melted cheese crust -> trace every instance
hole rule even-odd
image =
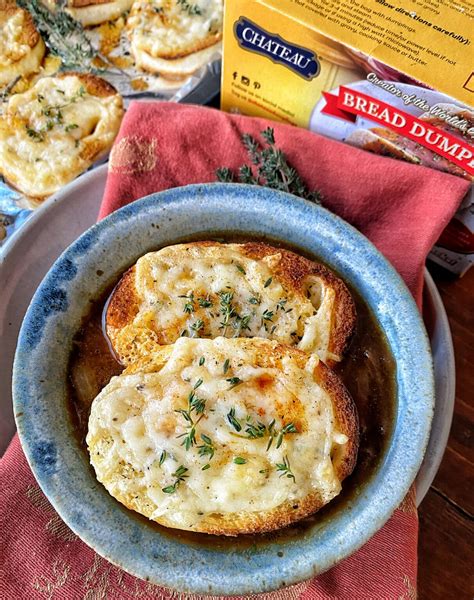
[[[147,354],[155,344],[172,344],[183,335],[191,337],[252,337],[269,338],[310,353],[315,353],[324,361],[341,359],[329,351],[335,296],[334,289],[326,285],[316,276],[308,276],[303,291],[289,290],[275,274],[274,269],[281,257],[276,248],[275,253],[258,260],[246,257],[238,243],[212,246],[196,244],[183,244],[164,248],[157,252],[148,253],[137,261],[133,280],[139,303],[138,311],[132,322],[119,330],[108,325],[107,330],[115,350],[125,365]]]
[[[140,56],[141,52],[155,58],[174,59],[185,56],[213,45],[222,38],[223,0],[197,0],[186,5],[175,0],[136,0],[133,6],[127,22],[131,44],[132,54]],[[199,12],[192,12],[195,6]]]
[[[301,361],[274,342],[258,339],[231,339],[200,340],[181,338],[160,357],[155,357],[154,372],[129,374],[114,377],[92,403],[87,439],[91,460],[98,479],[112,495],[127,506],[167,526],[206,532],[206,519],[236,515],[245,528],[246,519],[251,523],[253,514],[274,511],[289,502],[293,504],[315,494],[324,505],[342,489],[330,456],[348,442],[347,436],[337,431],[331,398],[315,379],[316,356]],[[189,409],[189,397],[193,394],[206,403],[202,413],[190,412],[195,425],[195,443],[186,449],[184,439],[191,426],[181,411]],[[253,439],[248,432],[249,424],[264,424],[265,434]],[[296,432],[286,433],[278,445],[278,432],[291,423],[295,426]],[[214,456],[201,452],[206,439],[212,442]],[[277,467],[287,461],[294,479]],[[231,411],[242,428],[238,431],[229,418]],[[274,435],[272,445],[268,448],[272,421]],[[184,477],[176,484],[180,467]]]
[[[87,75],[84,81],[80,75],[41,78],[32,88],[21,94],[13,95],[9,100],[4,115],[0,117],[0,171],[7,180],[25,194],[35,198],[47,197],[88,168],[92,163],[109,150],[118,131],[123,113],[122,98],[114,91],[108,94],[96,95],[89,83],[101,84],[102,80]]]
[[[0,7],[0,86],[6,85],[12,81],[19,75],[24,76],[38,71],[45,52],[45,45],[35,28],[31,17],[26,11],[15,7]]]

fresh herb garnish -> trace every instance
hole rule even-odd
[[[272,283],[272,279],[274,278],[271,277],[267,279],[264,285],[264,288],[266,288]]]
[[[184,438],[182,443],[187,451],[193,446],[196,445],[196,427],[203,416],[206,404],[206,400],[198,397],[194,391],[203,384],[203,379],[198,379],[188,397],[188,409],[177,409],[176,412],[182,415],[187,424],[187,431],[177,436],[177,438]],[[192,414],[194,410],[194,412],[200,416],[195,422]]]
[[[280,473],[280,477],[286,476],[288,478],[293,479],[294,483],[296,480],[291,468],[289,460],[287,456],[283,456],[283,463],[276,463],[277,471],[281,472]]]
[[[225,380],[230,383],[230,385],[229,389],[231,389],[237,386],[242,383],[242,380],[238,377],[234,377],[228,378]]]
[[[209,297],[205,298],[198,298],[199,307],[206,308],[212,307],[212,303],[209,298]]]
[[[267,322],[272,322],[274,315],[273,311],[269,311],[267,308],[263,313],[261,319],[261,323],[264,327],[266,331],[268,331]]]
[[[225,336],[226,331],[230,323],[230,319],[236,315],[236,311],[232,304],[233,297],[234,293],[232,291],[226,292],[222,291],[218,293],[220,297],[221,314],[223,318],[220,324],[220,329],[223,329],[223,335]]]
[[[260,298],[258,297],[252,297],[248,299],[249,303],[255,305],[259,305],[261,302]]]
[[[242,431],[242,426],[239,421],[235,416],[235,408],[231,408],[228,414],[227,415],[227,419],[231,426],[238,432]]]
[[[199,360],[199,366],[200,366],[204,365],[205,361],[205,357],[203,355]]]
[[[37,142],[43,142],[47,132],[52,130],[56,126],[63,126],[64,122],[63,109],[77,102],[86,92],[85,88],[82,85],[67,101],[61,104],[42,106],[41,113],[46,119],[45,125],[40,129],[34,129],[25,124],[27,135]],[[64,131],[68,132],[79,127],[77,124],[73,123],[64,127]],[[41,105],[45,97],[38,93],[37,100]],[[65,94],[59,88],[55,91]]]
[[[201,16],[203,14],[202,10],[199,5],[195,4],[191,4],[186,0],[177,0],[177,4],[181,7],[181,10],[189,14],[190,16],[197,15]]]
[[[246,273],[245,269],[242,267],[243,266],[237,263],[235,266],[236,266],[237,270],[243,274],[244,275],[246,275]]]
[[[288,433],[297,433],[297,430],[294,424],[291,422],[283,427],[278,434],[276,440],[277,438],[276,445],[276,449],[280,448],[281,445],[283,440],[284,435]]]
[[[37,142],[43,142],[45,138],[45,134],[44,132],[40,130],[36,130],[26,125],[25,126],[27,135],[32,139]]]
[[[188,295],[181,295],[177,297],[182,298],[183,298],[187,300],[183,308],[183,312],[190,314],[194,312],[195,306],[194,299],[194,295],[195,294],[191,293]]]
[[[232,326],[236,332],[235,337],[238,337],[241,331],[250,330],[249,323],[252,315],[248,314],[243,316],[236,315],[235,319],[232,325]]]
[[[223,373],[226,374],[228,370],[230,363],[229,359],[226,359],[223,366]]]
[[[208,463],[202,467],[201,470],[204,470],[202,471],[209,469],[211,465]]]
[[[247,460],[239,456],[233,459],[233,462],[238,465],[246,464]]]
[[[163,450],[160,455],[159,462],[159,466],[161,467],[164,462],[165,461],[167,457],[167,453],[166,450]]]
[[[192,324],[190,326],[191,331],[198,337],[199,332],[204,328],[204,324],[203,320],[199,319]]]
[[[255,439],[264,437],[266,433],[266,425],[260,422],[252,423],[250,417],[247,417],[246,427],[245,428],[245,432],[250,439]]]
[[[204,434],[201,434],[201,438],[204,444],[197,446],[199,452],[199,456],[209,456],[210,461],[213,457],[215,452],[215,448],[211,439],[211,438]]]
[[[162,489],[163,492],[168,494],[176,492],[176,491],[179,486],[188,476],[186,473],[188,472],[188,468],[187,468],[182,465],[171,475],[176,478],[174,483]]]
[[[31,15],[39,32],[53,55],[60,57],[64,68],[75,68],[82,71],[86,65],[91,70],[93,59],[99,55],[87,36],[81,23],[73,18],[65,9],[67,1],[63,0],[55,4],[54,10],[51,10],[39,0],[18,0],[17,4],[22,8],[27,10]]]
[[[269,450],[273,442],[273,439],[276,438],[276,448],[279,449],[283,441],[284,436],[289,433],[297,433],[297,429],[293,422],[286,424],[280,431],[276,431],[274,425],[275,427],[275,420],[273,419],[268,428],[270,437],[267,447],[267,451]]]
[[[316,203],[321,204],[321,196],[319,191],[309,191],[300,176],[294,168],[290,166],[284,153],[275,145],[274,130],[270,127],[260,132],[266,144],[263,148],[257,140],[248,134],[242,134],[242,143],[247,151],[248,155],[253,166],[245,164],[240,167],[238,171],[237,180],[243,183],[265,186],[291,193]],[[222,182],[234,182],[236,178],[233,172],[228,167],[222,167],[216,170],[216,178]]]

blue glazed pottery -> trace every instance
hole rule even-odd
[[[15,415],[21,442],[36,479],[58,513],[77,535],[106,559],[143,579],[184,592],[221,595],[248,594],[272,590],[301,581],[322,572],[359,548],[385,523],[406,494],[419,469],[428,440],[434,404],[433,373],[428,341],[417,307],[400,277],[368,240],[349,225],[325,209],[288,194],[254,186],[230,184],[192,185],[155,194],[122,208],[91,228],[64,252],[49,271],[34,296],[21,328],[14,366],[13,386]],[[210,537],[206,545],[196,538],[179,536],[135,516],[112,498],[97,480],[75,436],[67,407],[67,367],[73,339],[92,300],[137,258],[147,252],[191,236],[211,237],[212,232],[246,235],[266,235],[295,245],[320,259],[335,270],[364,297],[386,335],[396,363],[397,389],[396,418],[388,448],[375,475],[367,481],[341,510],[306,529],[302,535],[277,538],[267,537],[259,544]]]

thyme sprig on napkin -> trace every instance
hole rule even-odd
[[[244,164],[239,168],[237,176],[227,167],[222,167],[216,170],[216,178],[222,182],[233,182],[238,181],[242,183],[264,186],[294,194],[317,204],[321,204],[321,194],[318,190],[309,191],[295,168],[290,166],[283,151],[276,146],[273,128],[269,127],[260,133],[266,144],[265,148],[250,134],[242,134],[242,141],[252,164]]]

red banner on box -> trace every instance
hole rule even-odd
[[[474,175],[474,146],[444,130],[428,123],[408,113],[380,100],[345,86],[340,86],[338,95],[323,93],[326,103],[322,110],[324,114],[354,122],[357,115],[364,116],[409,139],[414,141],[459,166],[470,175]]]

